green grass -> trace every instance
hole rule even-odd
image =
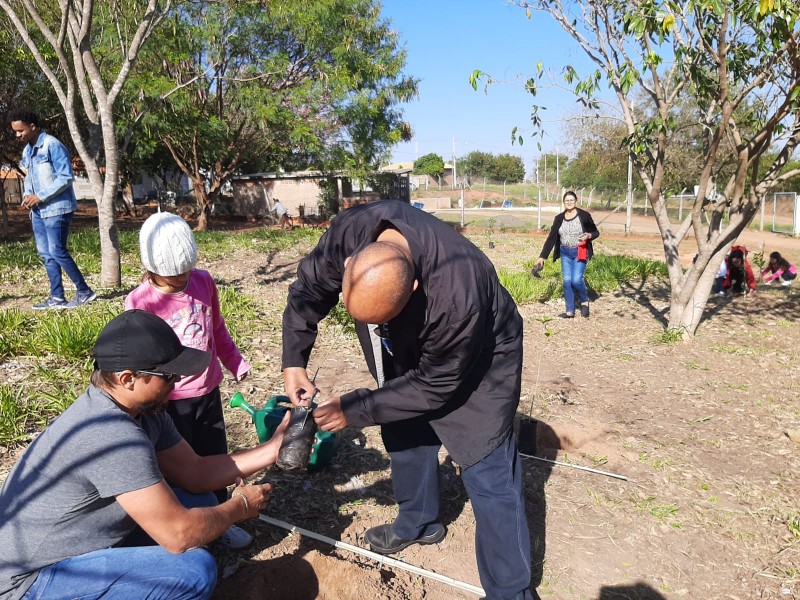
[[[35,320],[31,314],[23,312],[17,309],[9,309],[0,311],[0,357],[13,356],[29,353],[29,335],[35,324]]]
[[[260,319],[257,310],[258,305],[255,299],[232,286],[219,286],[220,309],[232,338],[237,347],[242,351],[246,350],[248,346],[247,340],[251,339],[245,335],[251,332],[250,324]]]
[[[41,430],[49,420],[64,411],[85,388],[92,370],[91,350],[100,332],[107,322],[123,310],[122,297],[95,303],[77,310],[30,312],[12,308],[0,311],[0,358],[17,360],[26,367],[20,382],[0,384],[0,446],[24,443],[33,432]],[[261,229],[240,234],[221,232],[197,232],[196,237],[201,257],[210,260],[220,259],[247,248],[267,252],[314,244],[323,232],[310,228],[299,228],[292,231]],[[219,285],[221,309],[233,339],[240,348],[247,343],[247,324],[261,318],[256,300],[233,286]],[[32,241],[0,244],[0,276],[7,282],[29,282],[39,272],[44,278],[44,271]],[[98,230],[88,229],[74,232],[69,239],[70,250],[85,273],[100,272],[100,247]],[[120,230],[119,235],[123,281],[138,281],[142,268],[139,257],[138,232],[134,230]],[[340,304],[332,318],[347,331],[355,332],[353,322]]]
[[[26,270],[41,265],[34,243],[30,242],[17,242],[0,244],[0,270],[7,275],[9,271]]]
[[[585,280],[588,288],[599,294],[615,291],[622,283],[653,277],[667,277],[666,263],[623,255],[596,254],[589,262],[586,271]],[[523,272],[504,270],[500,270],[498,274],[501,283],[509,292],[517,304],[527,304],[535,302],[543,302],[556,298],[563,297],[563,283],[559,264],[547,260],[539,278],[534,277],[529,273],[536,260],[525,261]]]
[[[656,335],[656,341],[663,344],[672,344],[683,340],[686,333],[686,328],[676,327],[665,327],[661,332]]]
[[[76,311],[32,313],[15,309],[0,310],[0,358],[24,357],[27,368],[23,380],[13,385],[6,383],[0,386],[0,444],[8,445],[22,442],[70,405],[86,385],[91,371],[90,351],[100,331],[110,319],[122,310],[122,299],[91,304]],[[299,228],[291,231],[260,229],[239,234],[220,232],[198,232],[196,236],[201,257],[212,260],[235,255],[238,250],[247,249],[268,252],[313,245],[322,233],[312,228]],[[588,286],[598,293],[610,292],[626,281],[667,274],[665,264],[633,257],[599,254],[589,263],[586,277]],[[563,295],[560,265],[551,261],[546,262],[541,279],[533,278],[529,273],[534,261],[527,261],[522,272],[500,271],[501,281],[518,303],[542,302]],[[232,286],[221,285],[219,289],[222,311],[235,342],[241,347],[247,340],[246,324],[261,318],[256,300]],[[43,271],[34,244],[30,242],[0,244],[0,278],[13,271],[12,277],[29,281],[32,270]],[[98,231],[87,229],[70,235],[70,248],[84,272],[100,272]],[[137,280],[142,268],[139,260],[138,231],[126,230],[118,232],[124,280]],[[325,321],[349,335],[355,334],[355,325],[340,302]],[[541,320],[545,337],[551,334],[547,320]],[[658,461],[647,460],[657,470],[665,467]]]
[[[340,301],[332,310],[325,319],[326,322],[330,322],[341,328],[342,332],[346,334],[350,334],[354,335],[356,332],[354,320],[347,311],[343,303]]]
[[[122,304],[117,302],[104,302],[89,305],[79,310],[59,311],[42,311],[38,314],[27,313],[16,309],[0,310],[0,356],[6,357],[23,356],[44,356],[50,354],[69,359],[84,359],[88,357],[98,335],[107,322],[122,310]]]
[[[33,419],[33,415],[28,409],[27,404],[24,398],[25,392],[24,388],[7,385],[0,385],[0,444],[8,445],[22,441],[27,435],[28,423]]]

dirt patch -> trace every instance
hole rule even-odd
[[[785,434],[800,427],[800,288],[760,287],[757,295],[732,301],[711,299],[697,337],[680,344],[660,343],[669,297],[662,281],[630,282],[593,302],[591,319],[555,320],[547,325],[556,333],[545,337],[539,318],[563,312],[561,301],[521,307],[526,333],[521,414],[539,420],[537,456],[625,476],[625,480],[532,459],[524,460],[525,493],[534,552],[533,578],[542,598],[569,600],[577,598],[704,598],[800,598],[800,532],[791,519],[800,512],[800,446]],[[243,525],[257,536],[253,547],[240,553],[216,548],[221,580],[213,598],[354,599],[366,598],[448,600],[475,596],[319,543],[258,520]],[[343,432],[332,466],[312,474],[290,474],[272,470],[261,475],[275,486],[269,516],[360,547],[366,528],[391,521],[396,513],[388,461],[376,427]],[[269,253],[245,252],[213,263],[200,261],[222,285],[233,285],[259,302],[259,319],[249,325],[247,356],[255,366],[247,385],[222,384],[224,398],[239,390],[256,407],[280,391],[280,315],[299,260],[309,247]],[[474,516],[459,476],[444,450],[441,454],[442,518],[449,532],[441,545],[407,548],[397,558],[471,584],[479,585],[474,555]],[[325,392],[337,393],[372,384],[355,340],[336,326],[324,324],[311,363]],[[539,252],[542,237],[494,232],[471,237],[499,267],[516,268]],[[659,240],[645,235],[622,238],[603,235],[595,250],[659,256]],[[231,449],[256,444],[256,433],[244,411],[226,410]],[[20,453],[16,449],[0,460],[6,469]],[[786,253],[796,263],[800,254],[790,248]],[[768,251],[786,238],[767,241]]]

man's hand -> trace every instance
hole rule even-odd
[[[272,465],[276,463],[283,439],[291,419],[291,411],[287,410],[281,422],[268,441],[267,441],[258,448],[267,449],[266,464],[268,465]]]
[[[308,378],[306,369],[301,367],[290,367],[283,370],[285,391],[293,406],[310,406],[310,402],[317,388]]]
[[[341,408],[341,398],[337,396],[329,399],[320,404],[314,409],[313,414],[314,419],[318,427],[324,431],[332,432],[336,432],[344,429],[347,425],[346,419]]]
[[[31,209],[41,202],[40,198],[34,194],[30,194],[25,196],[24,197],[21,204],[23,208]]]
[[[245,515],[243,520],[257,517],[261,511],[266,509],[270,498],[272,486],[268,483],[260,485],[245,485],[243,481],[239,479],[231,495],[231,500],[235,500],[240,502],[244,505],[243,514]],[[236,499],[239,495],[244,496],[244,499],[240,498]]]

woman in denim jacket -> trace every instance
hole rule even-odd
[[[68,150],[61,142],[41,129],[38,114],[24,110],[13,110],[8,117],[18,140],[25,144],[20,166],[26,173],[22,206],[29,209],[38,254],[43,260],[50,283],[50,293],[48,299],[33,305],[34,309],[74,308],[92,301],[97,297],[89,286],[67,248],[67,238],[74,213],[77,209],[77,203],[72,184],[74,177]],[[66,301],[62,279],[62,269],[76,286],[76,295],[70,302]]]

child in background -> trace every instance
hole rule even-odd
[[[717,296],[725,297],[724,286],[724,282],[727,275],[727,262],[728,258],[726,256],[722,261],[716,275],[714,284],[713,291]]]
[[[160,316],[171,326],[185,346],[211,352],[212,359],[208,369],[199,375],[181,378],[174,385],[167,410],[178,430],[198,455],[227,454],[227,441],[219,386],[223,379],[220,362],[241,382],[252,367],[243,358],[231,337],[221,313],[217,288],[210,274],[204,270],[196,269],[197,249],[193,235],[187,223],[177,215],[159,212],[149,217],[142,226],[139,237],[141,260],[146,271],[141,284],[125,298],[125,309],[142,309]],[[240,527],[232,526],[219,538],[222,543],[232,548],[244,548],[253,538]],[[215,491],[220,502],[227,500],[227,489]]]
[[[797,276],[797,271],[796,267],[788,262],[779,252],[775,251],[770,254],[769,262],[765,269],[761,272],[761,280],[768,285],[774,281],[779,282],[784,286],[789,286]]]
[[[743,246],[733,246],[727,259],[727,273],[723,285],[725,290],[728,295],[740,295],[755,292],[756,286],[755,278],[750,264],[747,258],[747,249]]]

